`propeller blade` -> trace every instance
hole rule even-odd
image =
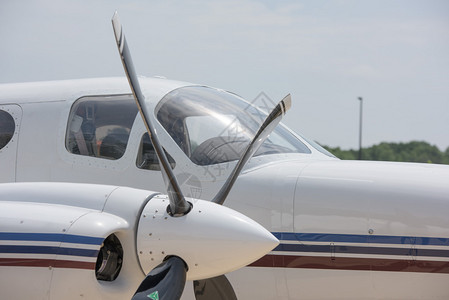
[[[154,299],[152,300],[161,299],[174,300],[180,299],[183,292],[186,280],[186,274],[187,270],[184,261],[178,257],[172,256],[156,267],[150,272],[142,282],[131,300],[145,300]]]
[[[165,299],[179,299],[184,289],[188,264],[195,266],[189,273],[190,279],[201,279],[194,282],[196,299],[237,299],[231,284],[224,275],[204,280],[202,279],[231,271],[243,266],[265,254],[280,242],[275,237],[256,222],[225,207],[216,205],[207,201],[198,200],[194,206],[207,209],[191,210],[192,205],[185,200],[150,118],[152,112],[145,102],[134,67],[129,49],[116,11],[112,23],[120,57],[137,105],[159,160],[170,203],[166,211],[159,207],[165,207],[165,196],[158,198],[154,197],[146,206],[153,208],[153,204],[157,209],[149,209],[154,217],[145,219],[146,213],[142,215],[137,234],[137,248],[153,249],[153,251],[140,251],[139,260],[143,269],[150,272],[142,282],[134,295],[132,300]],[[290,98],[288,94],[276,107],[267,118],[247,148],[223,187],[212,202],[222,204],[244,166],[270,134],[290,106]],[[190,224],[191,228],[180,234],[180,230]],[[167,223],[167,214],[178,217],[185,216],[184,218],[170,218]],[[153,269],[152,261],[162,263]],[[234,255],[228,255],[237,249],[241,249]],[[155,247],[163,250],[153,253]],[[162,234],[158,235],[154,230],[161,230]],[[166,260],[166,252],[172,255]],[[142,226],[150,223],[155,226]],[[200,248],[198,244],[208,245]],[[157,237],[156,241],[148,237]],[[152,260],[145,259],[150,255]]]
[[[232,187],[243,168],[252,156],[256,153],[259,148],[278,124],[282,118],[291,106],[291,97],[289,93],[288,95],[281,100],[271,112],[267,117],[252,140],[246,148],[244,153],[236,165],[228,178],[220,190],[217,194],[212,201],[219,204],[223,204]]]
[[[216,277],[203,280],[195,280],[193,283],[195,298],[197,300],[238,300],[231,284],[224,274]]]
[[[122,27],[119,20],[118,13],[115,11],[112,21],[116,41],[118,49],[124,69],[137,105],[148,132],[150,138],[159,159],[160,165],[170,202],[170,214],[173,216],[181,216],[186,214],[190,211],[191,206],[185,199],[171,168],[170,164],[160,143],[155,130],[150,120],[148,111],[145,105],[145,99],[141,91],[138,79],[134,67],[131,56]]]

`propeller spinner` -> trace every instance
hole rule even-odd
[[[217,204],[223,204],[236,179],[245,165],[273,130],[290,106],[290,94],[286,97],[274,108],[250,143],[222,188],[212,201],[206,201],[194,199],[187,201],[183,195],[150,119],[150,111],[146,106],[124,34],[116,11],[112,19],[112,22],[118,49],[133,95],[158,157],[168,196],[160,195],[152,198],[143,210],[137,232],[137,246],[142,269],[148,274],[139,287],[132,299],[179,299],[182,294],[186,280],[194,280],[195,299],[237,299],[230,283],[223,274],[240,268],[258,259],[273,249],[279,242],[270,232],[251,219],[233,210]]]

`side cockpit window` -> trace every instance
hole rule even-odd
[[[148,133],[145,133],[142,138],[140,145],[138,154],[136,164],[139,169],[154,170],[160,171],[159,159],[149,137]],[[173,170],[176,164],[173,158],[165,151],[165,155],[166,155]]]
[[[0,110],[0,150],[4,148],[11,141],[14,134],[15,128],[15,123],[13,117],[7,112],[3,110]]]
[[[131,95],[119,95],[117,96],[95,96],[83,97],[77,100],[73,105],[70,114],[66,134],[66,148],[71,153],[86,156],[96,157],[115,160],[121,158],[125,152],[128,142],[130,132],[137,113],[137,107]]]

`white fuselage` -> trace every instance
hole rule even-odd
[[[282,243],[272,252],[253,264],[227,275],[240,299],[448,299],[449,292],[449,167],[427,164],[409,164],[342,161],[325,155],[300,137],[295,136],[310,149],[310,153],[287,153],[256,156],[250,160],[224,204],[256,221],[276,236]],[[6,147],[0,149],[0,182],[65,182],[106,184],[148,189],[165,193],[165,186],[159,171],[139,168],[136,161],[141,147],[141,139],[146,131],[139,114],[132,121],[126,149],[120,158],[114,159],[70,153],[67,148],[67,134],[74,103],[82,97],[105,97],[131,94],[125,78],[107,78],[43,83],[11,84],[0,86],[0,110],[6,111],[14,118],[16,127],[13,137]],[[162,146],[176,162],[174,172],[186,196],[210,200],[222,185],[236,161],[209,165],[198,165],[192,162],[157,120],[152,115]],[[170,91],[190,84],[159,79],[141,78],[141,86],[150,107],[156,108],[160,100]],[[190,299],[193,294],[190,290],[183,297]]]

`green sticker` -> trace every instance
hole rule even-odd
[[[147,297],[153,300],[159,300],[158,291],[156,291],[152,293],[148,295],[147,296]]]

